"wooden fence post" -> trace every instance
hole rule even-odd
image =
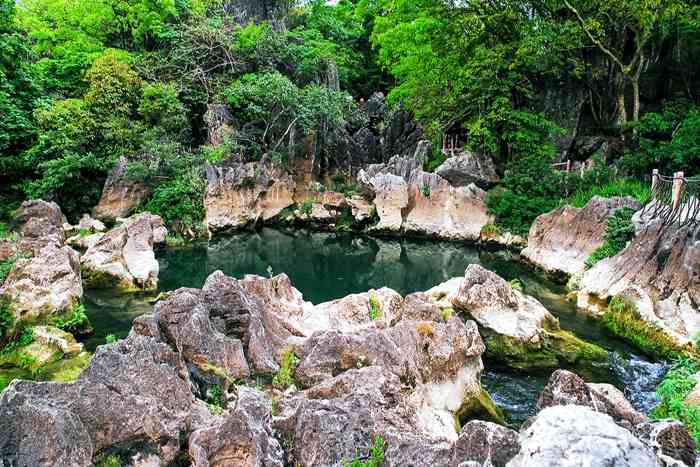
[[[571,161],[572,160],[568,159],[566,165],[566,171],[568,174],[571,170]]]
[[[678,212],[681,202],[683,190],[684,180],[684,172],[678,172],[674,174],[673,191],[673,212]]]
[[[654,169],[652,174],[652,178],[651,191],[652,199],[656,199],[656,192],[658,188],[659,180],[659,171],[658,169]]]

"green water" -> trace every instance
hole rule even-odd
[[[183,287],[200,288],[209,274],[217,270],[239,279],[248,273],[262,275],[286,273],[308,301],[316,304],[373,288],[389,287],[403,294],[426,290],[453,277],[461,276],[469,264],[478,263],[509,280],[516,278],[523,284],[525,293],[535,296],[560,320],[562,327],[613,352],[615,357],[609,364],[585,373],[587,380],[594,382],[609,382],[623,389],[639,409],[648,410],[654,405],[653,388],[663,373],[663,367],[629,355],[632,349],[603,330],[597,321],[577,312],[574,306],[565,299],[563,286],[553,283],[520,262],[514,253],[483,250],[457,243],[396,239],[378,239],[347,235],[264,229],[258,232],[247,232],[209,242],[198,243],[179,249],[157,251],[160,268],[160,290],[168,291]],[[103,291],[86,291],[86,309],[96,332],[85,341],[88,351],[103,343],[108,333],[123,338],[129,331],[133,318],[152,309],[144,297],[119,295]],[[548,377],[548,373],[518,374],[505,369],[487,366],[483,382],[498,404],[506,410],[512,422],[519,423],[534,412],[536,400]]]

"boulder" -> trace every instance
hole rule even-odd
[[[283,467],[283,451],[272,430],[271,400],[261,391],[245,387],[238,387],[235,405],[220,423],[194,431],[189,438],[189,453],[194,467],[235,466],[266,467]]]
[[[12,465],[51,466],[55,465],[92,466],[94,458],[115,448],[126,453],[142,452],[154,454],[165,464],[173,460],[180,450],[180,439],[190,431],[190,408],[194,401],[181,359],[166,345],[144,336],[132,336],[107,346],[99,347],[88,366],[77,381],[69,383],[44,383],[16,380],[0,395],[0,458]]]
[[[496,173],[495,166],[491,156],[464,150],[458,154],[449,158],[436,169],[435,173],[445,179],[453,186],[458,187],[467,186],[474,184],[480,188],[487,189],[495,185],[499,179]]]
[[[607,220],[618,209],[628,207],[637,210],[641,205],[632,197],[623,198],[619,197],[607,198],[595,196],[581,209],[565,206],[537,217],[529,231],[527,246],[521,253],[524,258],[553,275],[566,277],[585,270],[585,262],[592,252],[603,244]]]
[[[381,174],[372,178],[370,183],[375,193],[374,204],[380,221],[371,229],[378,232],[400,232],[403,224],[403,211],[408,207],[408,186],[405,180],[398,176],[391,174]]]
[[[691,467],[697,465],[698,458],[697,447],[695,442],[683,424],[674,420],[663,420],[659,421],[648,421],[635,427],[635,431],[638,437],[646,444],[651,447],[667,466],[675,466],[682,462],[683,464]]]
[[[74,356],[82,352],[83,348],[82,344],[76,342],[75,338],[71,334],[61,330],[52,326],[33,326],[32,331],[33,337],[35,341],[43,345],[56,347],[64,354],[68,356]]]
[[[387,113],[384,118],[384,129],[381,140],[381,147],[384,161],[395,155],[405,155],[409,156],[414,154],[418,144],[423,138],[422,132],[410,113],[401,106],[398,106]]]
[[[94,219],[88,214],[84,214],[81,218],[77,226],[79,229],[83,229],[88,230],[95,233],[99,232],[103,232],[106,230],[106,226],[100,220]]]
[[[605,312],[608,300],[616,296],[624,297],[634,305],[640,319],[657,327],[680,346],[687,346],[700,329],[700,316],[698,304],[700,300],[700,226],[687,226],[680,228],[676,226],[663,227],[658,221],[652,221],[647,227],[642,229],[626,248],[614,257],[602,260],[585,273],[581,279],[576,293],[578,306],[594,315],[599,316]]]
[[[471,264],[467,268],[457,290],[443,290],[443,297],[449,299],[455,308],[466,313],[478,323],[489,356],[503,363],[518,369],[557,367],[566,364],[590,363],[597,361],[607,361],[607,352],[595,345],[588,343],[561,329],[558,321],[542,304],[532,297],[523,294],[497,275],[476,264]],[[436,290],[430,290],[429,294],[436,295]],[[452,288],[458,281],[452,281]]]
[[[504,467],[520,451],[520,440],[517,432],[497,424],[478,420],[473,420],[464,425],[456,442],[453,449],[453,461],[451,465],[458,467],[470,463],[480,466]]]
[[[264,159],[259,162],[242,163],[232,162],[224,166],[206,166],[207,184],[204,200],[204,205],[206,210],[205,223],[211,232],[239,229],[260,220],[266,221],[276,216],[286,208],[294,205],[295,182],[280,164]]]
[[[508,467],[552,467],[571,466],[604,467],[612,466],[621,467],[636,467],[641,466],[660,467],[664,465],[654,451],[643,443],[628,430],[619,426],[610,416],[578,405],[548,407],[540,412],[529,426],[521,432],[521,448],[517,455],[508,463]]]
[[[39,200],[29,200],[23,202],[16,212],[11,224],[14,230],[19,234],[20,250],[29,254],[37,255],[45,247],[50,244],[60,248],[65,245],[65,237],[63,225],[65,219],[59,207],[56,203]]]
[[[132,214],[143,200],[147,193],[147,188],[144,180],[139,178],[129,177],[127,173],[127,168],[130,161],[122,155],[106,179],[100,199],[98,203],[93,210],[93,217],[104,221],[113,222],[118,218],[124,218]]]
[[[78,234],[68,238],[66,243],[72,246],[77,247],[81,250],[87,250],[93,247],[104,237],[104,233],[93,233],[95,234],[84,235]]]
[[[153,250],[154,244],[164,242],[167,232],[160,217],[149,213],[143,213],[124,220],[122,224],[110,230],[97,242],[85,252],[81,259],[81,265],[85,287],[96,288],[114,287],[126,291],[157,290],[159,266]]]
[[[52,314],[68,312],[81,301],[83,293],[79,255],[72,248],[65,246],[58,246],[51,240],[31,257],[21,257],[16,260],[0,290],[0,296],[5,296],[10,303],[16,320],[36,320]],[[48,239],[44,236],[42,242]]]

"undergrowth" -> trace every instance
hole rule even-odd
[[[351,462],[344,462],[345,467],[378,467],[384,460],[384,440],[382,436],[376,436],[368,459],[362,460],[358,457],[354,458]]]
[[[697,383],[694,376],[700,369],[700,364],[697,360],[690,358],[680,358],[675,360],[672,366],[657,389],[657,393],[661,399],[661,403],[652,411],[651,416],[656,419],[665,419],[670,418],[680,421],[688,430],[696,443],[700,445],[700,407],[684,403],[687,397],[695,387]]]
[[[592,267],[598,262],[606,258],[615,256],[624,249],[627,244],[634,236],[634,226],[632,222],[632,217],[635,211],[628,207],[624,207],[615,211],[608,219],[604,236],[604,243],[590,254],[585,263],[588,268]]]
[[[292,348],[287,348],[282,353],[282,362],[279,371],[274,376],[272,382],[273,386],[283,390],[294,384],[294,372],[300,361]]]
[[[374,321],[382,317],[381,306],[375,294],[371,293],[369,297],[369,318]]]
[[[595,196],[600,196],[605,198],[630,196],[634,198],[643,205],[650,199],[651,195],[649,184],[641,182],[637,180],[628,178],[618,178],[601,185],[594,185],[580,190],[576,192],[568,199],[567,203],[576,208],[582,208]]]

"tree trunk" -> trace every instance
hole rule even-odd
[[[626,85],[627,81],[627,76],[624,74],[622,72],[618,83],[616,87],[617,96],[618,118],[618,125],[622,130],[627,123],[627,114],[625,92]]]

